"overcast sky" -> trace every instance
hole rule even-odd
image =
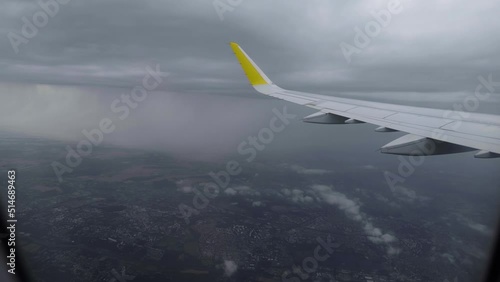
[[[277,83],[292,87],[313,88],[356,91],[398,90],[407,91],[460,91],[472,89],[477,75],[492,73],[499,75],[500,55],[499,19],[500,3],[496,1],[413,1],[401,0],[401,12],[393,15],[389,25],[382,30],[360,54],[353,55],[350,64],[346,61],[339,46],[341,42],[353,44],[355,26],[363,29],[373,17],[371,13],[386,9],[388,1],[285,1],[229,1],[239,3],[233,10],[225,12],[221,21],[212,0],[178,1],[88,1],[70,0],[68,4],[59,5],[60,9],[33,38],[19,46],[19,54],[14,53],[7,32],[21,33],[24,16],[31,22],[35,12],[44,10],[34,1],[7,0],[3,2],[0,14],[1,35],[0,80],[26,83],[97,84],[113,85],[141,75],[142,66],[155,61],[173,74],[169,86],[182,91],[224,91],[245,90],[241,82],[241,73],[227,44],[231,41],[237,41]]]
[[[364,95],[374,99],[388,99],[420,105],[432,101],[441,102],[440,107],[450,108],[453,101],[461,101],[466,93],[473,92],[478,82],[477,77],[492,75],[494,81],[500,81],[500,18],[500,1],[416,1],[400,0],[399,10],[370,42],[347,60],[340,46],[342,42],[354,46],[355,28],[363,29],[374,19],[372,14],[387,10],[389,1],[333,1],[325,0],[295,1],[219,0],[219,6],[237,4],[224,12],[218,11],[212,0],[169,1],[93,0],[71,0],[66,4],[59,4],[58,9],[30,39],[23,35],[24,17],[32,24],[34,15],[45,13],[37,1],[5,0],[0,12],[0,129],[11,129],[58,138],[78,139],[82,129],[94,127],[103,116],[109,115],[109,104],[119,95],[140,83],[146,73],[146,67],[158,64],[162,71],[170,73],[168,78],[121,129],[125,132],[133,132],[131,139],[158,137],[157,142],[183,144],[188,140],[203,139],[214,146],[233,145],[269,120],[272,107],[284,105],[260,97],[249,86],[228,44],[231,40],[238,42],[275,83],[285,88],[326,94],[340,92],[344,95]],[[489,112],[498,108],[498,96],[493,95],[490,102],[483,103],[479,110]]]

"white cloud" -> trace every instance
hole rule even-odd
[[[305,168],[301,166],[297,165],[291,165],[290,168],[294,171],[300,174],[311,175],[321,175],[331,173],[331,171],[322,169],[317,169]]]
[[[338,208],[344,211],[348,217],[357,221],[362,220],[362,216],[360,212],[360,207],[357,203],[352,200],[348,199],[344,194],[334,191],[333,191],[331,187],[323,185],[313,185],[312,188],[315,192],[317,192],[323,201],[329,204],[338,206]]]
[[[470,219],[463,216],[459,214],[456,214],[457,220],[461,223],[478,232],[484,235],[489,236],[493,235],[493,230],[487,226],[486,225],[475,222]]]
[[[263,206],[263,203],[260,201],[256,201],[252,202],[252,204],[253,207],[258,207]]]
[[[230,195],[236,195],[238,192],[232,188],[230,187],[228,188],[224,191],[225,194]]]
[[[317,193],[318,197],[323,201],[331,205],[335,205],[341,210],[350,218],[361,223],[368,239],[375,244],[385,244],[387,247],[387,255],[394,255],[399,254],[400,250],[392,245],[397,242],[397,238],[395,236],[388,233],[384,233],[380,228],[375,227],[367,216],[360,211],[360,205],[353,200],[349,199],[346,195],[333,190],[330,186],[320,185],[313,185],[312,190]]]
[[[181,186],[183,187],[179,188],[179,192],[180,191],[184,193],[188,193],[192,192],[192,187],[190,186]]]
[[[399,185],[393,185],[391,186],[391,190],[393,193],[394,197],[395,197],[400,200],[407,202],[414,202],[415,200],[422,201],[426,201],[430,199],[427,197],[418,195],[415,191],[407,187],[406,187]]]
[[[301,190],[297,189],[293,189],[291,192],[291,197],[292,201],[296,202],[305,203],[310,203],[314,201],[314,199],[310,196],[305,195],[305,193]]]
[[[260,192],[253,189],[251,187],[242,185],[243,186],[228,187],[230,188],[225,189],[224,193],[227,195],[234,196],[234,195],[249,196],[259,196],[261,195]]]
[[[491,229],[486,226],[482,224],[477,223],[470,221],[467,224],[470,228],[475,230],[485,235],[490,235],[493,233]]]
[[[224,269],[225,275],[229,277],[233,275],[237,270],[238,266],[237,265],[234,261],[230,260],[225,260],[223,265]]]
[[[311,191],[307,192],[307,193],[299,189],[289,189],[285,188],[281,190],[281,195],[296,203],[313,203],[314,201],[314,197],[313,199]]]
[[[389,246],[387,250],[387,254],[390,255],[396,255],[400,253],[401,251],[401,249],[392,247],[393,246]]]

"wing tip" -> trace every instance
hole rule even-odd
[[[234,53],[249,81],[252,86],[261,85],[267,85],[272,83],[257,65],[253,61],[243,50],[236,42],[232,41],[229,43]]]

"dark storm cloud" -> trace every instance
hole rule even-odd
[[[19,45],[19,54],[14,52],[7,34],[12,31],[20,34],[24,16],[30,21],[34,13],[41,10],[36,1],[7,0],[0,12],[1,40],[0,79],[4,81],[100,85],[125,85],[138,76],[137,69],[150,62],[158,62],[172,73],[170,88],[181,91],[229,93],[237,88],[244,91],[242,73],[226,43],[237,40],[275,81],[285,86],[316,90],[363,91],[473,91],[476,75],[492,73],[498,77],[500,39],[496,34],[500,27],[497,15],[500,5],[497,1],[438,1],[430,2],[401,0],[402,12],[393,16],[389,25],[359,54],[354,54],[349,65],[345,59],[339,44],[343,42],[353,44],[355,26],[362,29],[373,17],[370,13],[386,9],[388,1],[314,1],[243,1],[231,11],[225,12],[223,22],[219,18],[212,1],[86,1],[70,0],[68,4],[60,5],[59,10],[29,43]]]

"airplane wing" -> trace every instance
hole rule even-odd
[[[381,153],[404,155],[430,155],[445,154],[476,150],[480,150],[474,156],[480,158],[500,157],[500,116],[495,115],[418,107],[367,101],[359,99],[351,99],[286,90],[281,88],[273,83],[237,43],[231,42],[230,44],[250,83],[256,91],[266,95],[315,109],[320,111],[302,119],[306,122],[326,124],[342,124],[369,123],[379,126],[375,131],[383,132],[399,131],[409,133],[381,147]]]

